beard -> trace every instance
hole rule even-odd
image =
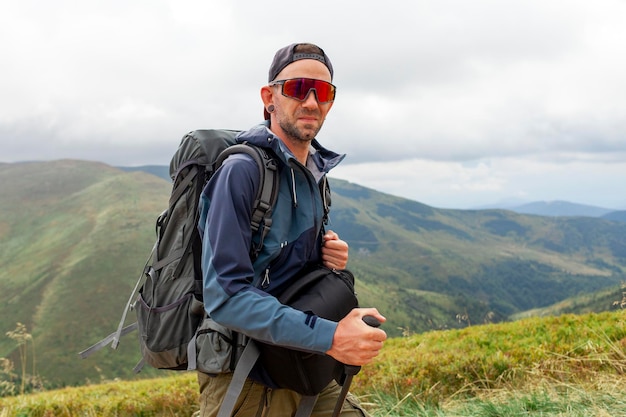
[[[294,122],[285,118],[279,118],[278,123],[282,130],[292,139],[299,142],[311,142],[320,130],[323,124],[316,126],[312,124],[306,124],[300,127]],[[299,111],[294,116],[294,121],[301,115],[314,115],[319,117],[320,113],[317,111],[313,112]]]

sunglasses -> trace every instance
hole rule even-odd
[[[290,79],[273,81],[268,85],[272,86],[277,85],[282,85],[282,95],[300,101],[305,101],[310,91],[315,90],[317,100],[320,104],[333,102],[335,98],[336,88],[334,85],[328,82],[316,79],[304,78],[296,78]]]

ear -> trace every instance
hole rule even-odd
[[[263,86],[265,87],[262,87],[260,92],[264,107],[265,108],[266,108],[271,104],[273,104],[273,92],[272,88],[268,86]]]

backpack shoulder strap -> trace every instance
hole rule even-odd
[[[255,198],[251,219],[251,227],[253,234],[259,232],[259,244],[253,244],[251,250],[251,259],[255,260],[258,256],[263,246],[264,240],[270,230],[272,223],[272,213],[278,194],[279,178],[277,164],[275,159],[268,150],[253,145],[246,142],[245,143],[233,145],[224,150],[219,156],[216,161],[214,169],[216,170],[224,161],[228,156],[238,153],[244,153],[252,157],[258,167],[260,182]]]

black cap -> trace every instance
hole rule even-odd
[[[288,65],[296,61],[303,59],[312,59],[320,61],[329,69],[332,82],[333,74],[333,70],[332,65],[328,57],[321,48],[317,47],[316,45],[304,43],[295,43],[288,46],[284,47],[277,51],[269,70],[268,82],[275,80],[279,73]],[[306,45],[311,46],[315,49],[319,50],[318,53],[308,52],[296,52],[295,49],[300,45]]]

